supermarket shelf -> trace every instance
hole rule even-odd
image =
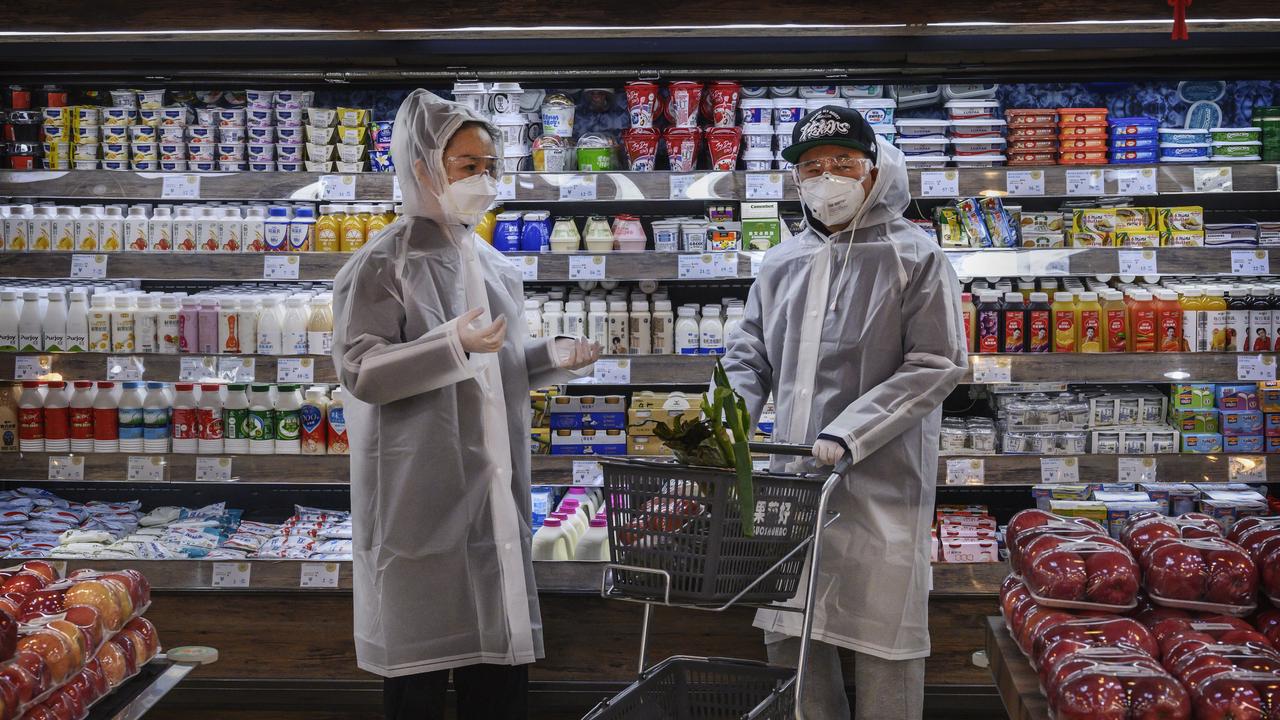
[[[603,359],[625,361],[630,373],[630,385],[708,385],[711,381],[713,370],[718,356],[708,355],[631,355],[627,356],[607,355]],[[592,384],[589,378],[587,382],[573,383],[577,386]]]
[[[1121,252],[1141,252],[1141,249],[1101,248],[1073,248],[1069,249],[948,249],[946,253],[958,276],[968,278],[1025,276],[1092,275],[1117,275],[1132,268],[1121,264]],[[1265,253],[1269,269],[1280,269],[1280,248],[1197,248],[1163,247],[1150,249],[1154,254],[1158,274],[1233,276],[1233,253]]]
[[[172,281],[189,280],[240,281],[264,281],[267,257],[298,257],[296,280],[311,281],[332,280],[351,255],[347,253],[197,253],[160,253],[118,252],[103,254],[106,259],[105,277],[111,279],[131,279]],[[71,278],[72,257],[78,253],[54,252],[0,253],[0,277],[53,278]]]
[[[171,661],[162,654],[154,658],[142,668],[137,675],[116,689],[92,708],[87,720],[138,720],[143,717],[198,666]]]
[[[347,485],[349,481],[349,455],[238,455],[224,454],[205,456],[190,454],[108,453],[89,453],[76,456],[84,458],[83,481],[63,481],[68,482],[122,482],[128,479],[129,457],[160,457],[165,464],[163,483],[198,482],[202,485],[214,485],[218,481],[196,481],[197,459],[201,457],[225,457],[231,460],[231,484]],[[47,481],[50,477],[50,458],[66,458],[70,453],[15,453],[4,455],[0,475],[0,481]]]
[[[206,370],[218,367],[219,363],[226,365],[234,364],[237,359],[242,361],[234,377],[238,381],[248,381],[243,361],[252,361],[252,381],[276,383],[281,356],[243,355],[145,354],[119,355],[100,353],[24,353],[2,352],[0,356],[0,378],[15,378],[18,359],[22,357],[36,357],[45,373],[56,373],[66,380],[101,380],[107,377],[112,364],[122,357],[135,358],[142,363],[145,380],[175,382],[182,379],[183,361],[194,362],[203,357]],[[338,380],[331,356],[303,356],[303,360],[311,360],[314,383],[336,384]],[[201,377],[217,377],[221,375],[215,372]]]
[[[1010,720],[1049,720],[1047,698],[1040,692],[1038,676],[1021,652],[999,616],[989,616],[984,619],[986,646],[985,650],[996,685]]]
[[[914,199],[923,199],[920,174],[926,172],[955,171],[960,196],[1006,195],[1008,188],[1008,172],[1041,172],[1044,185],[1044,197],[1092,197],[1121,194],[1136,195],[1131,187],[1120,188],[1120,182],[1136,175],[1154,175],[1157,194],[1197,194],[1196,174],[1230,167],[1232,193],[1274,192],[1279,190],[1276,163],[1247,162],[1243,163],[1164,164],[1148,165],[1009,167],[967,169],[913,170],[909,172],[909,187]],[[1067,184],[1068,173],[1102,170],[1102,192],[1069,194]],[[1009,202],[1019,199],[1016,195]]]
[[[1250,354],[1238,353],[1028,353],[1024,354],[1001,354],[969,355],[969,372],[962,382],[972,383],[975,371],[984,373],[1007,362],[1010,376],[1007,381],[1015,383],[1080,381],[1094,383],[1167,382],[1239,382],[1238,359]]]
[[[949,489],[971,487],[980,489],[993,487],[1026,488],[1042,483],[1041,466],[1042,455],[952,455],[938,457],[938,487]],[[1161,482],[1227,482],[1231,480],[1229,466],[1232,457],[1255,458],[1268,456],[1255,454],[1234,456],[1230,454],[1210,454],[1206,455],[1170,453],[1144,456],[1122,456],[1149,458],[1155,462],[1156,479]],[[1122,455],[1051,456],[1055,458],[1073,457],[1078,464],[1079,479],[1082,483],[1099,482],[1118,482],[1119,461]],[[958,459],[983,459],[983,483],[967,484],[947,484],[947,461]],[[1267,483],[1280,484],[1280,458],[1267,463]]]

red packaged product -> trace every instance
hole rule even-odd
[[[1179,539],[1161,538],[1150,545],[1141,557],[1144,574],[1144,588],[1153,602],[1172,607],[1239,616],[1253,611],[1258,583],[1258,573],[1254,562],[1243,548],[1222,539]]]
[[[1011,517],[1006,529],[1007,540],[1012,543],[1021,533],[1036,527],[1056,524],[1063,525],[1072,525],[1089,529],[1102,533],[1107,532],[1101,525],[1094,521],[1084,518],[1062,516],[1043,510],[1032,508],[1019,511]]]
[[[1056,126],[1015,126],[1011,124],[1008,131],[1008,136],[1010,140],[1019,139],[1051,139],[1056,138],[1059,134]]]
[[[1167,660],[1171,654],[1181,653],[1179,649],[1182,644],[1191,641],[1210,643],[1240,644],[1251,642],[1267,647],[1271,646],[1270,641],[1246,622],[1239,618],[1223,615],[1201,615],[1193,617],[1166,617],[1149,626],[1160,648],[1160,657]]]
[[[1007,109],[1005,113],[1005,118],[1010,128],[1019,127],[1043,127],[1056,128],[1057,116],[1057,111],[1052,109]]]
[[[1069,138],[1079,138],[1108,139],[1108,126],[1104,123],[1099,124],[1091,124],[1060,127],[1058,135],[1061,140],[1065,140]]]
[[[629,165],[630,171],[651,171],[655,169],[659,136],[658,131],[647,127],[634,127],[622,132],[622,138]]]
[[[1057,164],[1057,153],[1052,151],[1044,152],[1010,152],[1007,157],[1007,164],[1013,166],[1021,165],[1025,166],[1036,165],[1052,165]]]
[[[655,119],[662,114],[662,101],[657,85],[651,82],[643,81],[634,81],[626,83],[625,90],[631,128],[653,128]]]
[[[1135,557],[1140,559],[1145,551],[1157,540],[1163,538],[1223,538],[1223,528],[1213,517],[1200,513],[1187,513],[1175,518],[1165,516],[1152,512],[1143,512],[1130,516],[1127,524],[1121,533],[1120,540],[1131,552]]]
[[[1028,610],[1024,615],[1020,629],[1015,636],[1015,640],[1024,654],[1030,656],[1034,643],[1035,638],[1045,629],[1057,623],[1068,621],[1077,617],[1063,611],[1043,606],[1037,605]]]
[[[1071,126],[1096,124],[1100,123],[1105,126],[1107,122],[1108,112],[1107,108],[1058,108],[1057,113],[1060,126]]]
[[[1187,692],[1178,681],[1153,660],[1136,653],[1127,653],[1101,648],[1082,651],[1061,663],[1054,673],[1052,687],[1046,688],[1051,711],[1058,720],[1093,718],[1175,718],[1187,720],[1191,717],[1191,702]]]
[[[1106,537],[1097,537],[1080,540],[1046,534],[1025,547],[1023,580],[1038,603],[1056,607],[1121,611],[1136,607],[1136,598],[1140,583],[1138,565],[1126,548],[1118,542]]]
[[[704,116],[709,120],[712,127],[729,128],[735,127],[738,102],[741,88],[740,83],[729,81],[717,81],[710,84],[705,93],[702,108]]]
[[[1006,530],[1006,544],[1010,554],[1010,564],[1014,573],[1021,577],[1025,575],[1027,551],[1031,544],[1043,536],[1052,536],[1069,539],[1082,540],[1106,537],[1106,533],[1097,531],[1089,526],[1060,522],[1049,525],[1030,528],[1019,533],[1011,539]]]
[[[1008,146],[1011,153],[1026,152],[1036,152],[1051,151],[1056,152],[1060,146],[1056,139],[1024,139],[1011,141]]]
[[[666,101],[666,116],[673,126],[683,128],[698,128],[698,113],[703,88],[700,83],[692,81],[673,81],[668,87],[668,95]]]
[[[1066,165],[1093,165],[1108,164],[1108,160],[1107,153],[1072,152],[1072,153],[1059,153],[1059,164]]]
[[[701,130],[696,127],[670,127],[665,130],[663,137],[666,144],[668,159],[671,171],[678,172],[689,172],[695,170],[701,138]]]
[[[711,164],[711,169],[715,171],[731,171],[735,169],[741,144],[742,132],[741,128],[735,127],[714,127],[706,130],[706,142]]]
[[[1230,531],[1228,532],[1227,539],[1238,544],[1242,544],[1242,538],[1253,530],[1260,527],[1264,526],[1272,528],[1280,527],[1280,517],[1272,516],[1251,516],[1241,519],[1232,525]]]
[[[1158,657],[1159,647],[1151,632],[1133,618],[1114,617],[1084,617],[1053,624],[1033,640],[1032,657],[1034,667],[1043,669],[1050,663],[1046,653],[1057,641],[1067,640],[1090,646],[1120,647],[1139,651],[1152,658]]]
[[[1104,153],[1109,149],[1107,140],[1099,138],[1073,136],[1060,140],[1059,145],[1059,150],[1065,153],[1069,151],[1074,152]]]

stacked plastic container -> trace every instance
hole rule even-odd
[[[1217,161],[1238,162],[1262,161],[1262,128],[1254,126],[1237,128],[1210,128],[1212,158]]]
[[[1007,160],[1007,142],[1005,135],[1008,123],[1000,118],[1000,106],[998,101],[987,99],[958,99],[948,101],[945,105],[950,122],[948,130],[954,161],[957,167],[988,167],[1004,165]]]
[[[1158,122],[1155,118],[1141,117],[1109,119],[1109,131],[1110,137],[1109,160],[1111,164],[1130,164],[1153,163],[1157,161],[1159,140],[1158,131]]]
[[[1107,108],[1059,108],[1057,112],[1059,127],[1059,163],[1065,165],[1096,165],[1108,163],[1109,137],[1108,112]]]
[[[1008,165],[1054,165],[1058,163],[1059,146],[1057,112],[1052,109],[1010,109],[1005,112],[1008,129],[1009,150]]]

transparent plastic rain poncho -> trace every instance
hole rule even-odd
[[[393,129],[394,157],[406,214],[369,241],[336,276],[334,295],[334,360],[340,380],[351,396],[345,407],[350,442],[355,639],[359,667],[382,676],[400,676],[480,663],[523,664],[542,656],[542,632],[531,561],[529,450],[529,389],[567,381],[573,376],[557,368],[552,340],[525,340],[522,280],[513,265],[466,228],[445,216],[440,199],[446,184],[442,155],[449,138],[465,121],[479,119],[461,106],[420,90],[405,99]],[[484,309],[480,326],[503,314],[509,322],[506,340],[497,354],[465,353],[460,344],[456,319],[476,306]],[[412,171],[417,160],[425,171],[423,181]]]

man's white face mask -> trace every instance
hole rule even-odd
[[[827,173],[820,176],[803,180],[798,188],[800,196],[817,221],[828,227],[844,225],[855,217],[865,201],[865,190],[861,181]]]
[[[493,204],[497,196],[497,180],[487,173],[480,173],[449,184],[445,190],[442,200],[442,207],[448,217],[466,226],[475,226]]]

